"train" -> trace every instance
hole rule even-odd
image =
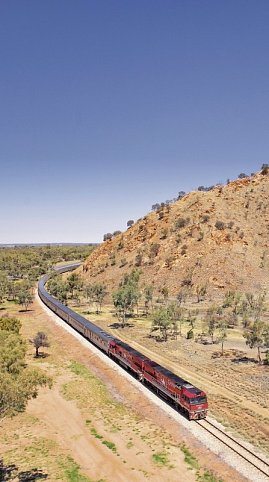
[[[164,399],[171,404],[189,420],[196,420],[206,418],[208,410],[208,403],[206,393],[164,367],[155,362],[126,343],[108,333],[86,318],[75,312],[48,293],[45,286],[51,274],[46,274],[39,280],[38,287],[38,294],[43,303],[51,310],[99,349],[133,375],[142,383],[146,385]],[[56,272],[63,273],[77,268],[79,264],[71,264],[55,268]]]

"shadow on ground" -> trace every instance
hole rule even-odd
[[[0,482],[12,481],[25,482],[30,482],[47,479],[48,475],[43,473],[43,471],[35,468],[28,471],[19,471],[18,467],[14,464],[5,464],[1,458],[0,461]]]

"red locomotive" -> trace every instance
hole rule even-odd
[[[207,398],[205,393],[177,375],[148,358],[125,343],[117,339],[114,339],[110,341],[108,354],[126,368],[135,374],[140,381],[149,385],[160,395],[174,404],[178,410],[182,411],[191,420],[196,420],[206,417],[208,408]]]

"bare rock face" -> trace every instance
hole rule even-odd
[[[207,292],[216,295],[228,290],[235,290],[256,292],[269,289],[269,170],[263,170],[257,174],[234,181],[224,186],[215,186],[212,190],[205,192],[201,191],[191,192],[172,204],[166,205],[140,219],[124,233],[115,235],[112,239],[105,242],[96,249],[80,269],[81,274],[92,282],[105,282],[112,290],[116,289],[125,272],[129,272],[134,268],[142,269],[141,280],[144,285],[153,284],[157,290],[165,286],[169,289],[169,294],[174,295],[184,286],[190,286],[194,289],[198,286],[207,286]]]

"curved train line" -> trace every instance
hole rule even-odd
[[[45,285],[51,275],[47,274],[41,278],[38,284],[38,293],[40,298],[48,307],[87,339],[133,375],[163,398],[174,405],[176,409],[186,415],[189,420],[196,420],[206,418],[208,407],[207,398],[205,392],[196,387],[187,381],[156,362],[126,343],[103,330],[93,323],[64,305],[46,291]],[[56,268],[58,272],[63,273],[77,268],[80,264],[73,264]]]
[[[45,289],[45,285],[51,275],[47,274],[41,278],[38,284],[38,294],[41,299],[50,309],[84,336],[97,347],[108,354],[116,362],[128,370],[140,380],[146,383],[150,389],[175,406],[180,410],[183,407],[179,407],[176,400],[172,397],[164,386],[159,384],[152,377],[145,380],[141,378],[141,374],[138,368],[134,366],[130,366],[127,361],[114,353],[115,356],[111,356],[106,349],[106,345],[109,340],[112,344],[115,339],[121,347],[125,347],[146,360],[148,360],[161,370],[175,379],[180,380],[180,383],[192,387],[186,381],[181,379],[171,372],[152,361],[125,343],[115,338],[101,329],[96,325],[75,312],[50,295]],[[269,469],[269,463],[261,458],[211,422],[203,417],[203,420],[196,420],[196,423],[231,450],[242,458],[261,473],[269,478],[269,470],[266,471],[267,466]],[[76,269],[82,263],[76,263],[54,268],[57,272],[62,273]],[[85,335],[85,326],[90,328],[91,335]],[[257,460],[263,467],[257,465]],[[186,414],[187,410],[181,410]],[[99,337],[99,341],[97,343],[97,337]],[[250,457],[256,461],[250,460]]]

